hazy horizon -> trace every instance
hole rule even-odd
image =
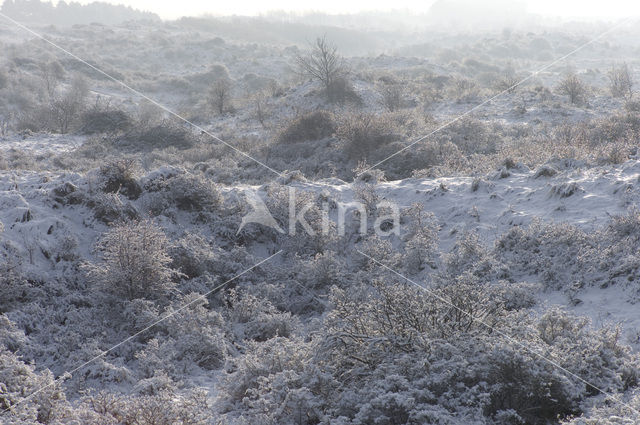
[[[226,4],[215,4],[202,0],[186,0],[179,2],[157,2],[153,0],[101,0],[107,3],[120,4],[155,13],[163,19],[174,19],[186,16],[212,15],[216,16],[237,15],[253,16],[283,11],[285,12],[305,14],[309,13],[346,14],[365,12],[380,12],[396,10],[420,13],[426,13],[436,0],[417,1],[413,0],[399,0],[392,3],[378,0],[364,1],[345,2],[330,0],[323,2],[321,7],[309,7],[293,0],[275,0],[268,2],[258,2],[254,0],[242,0]],[[456,3],[468,2],[475,6],[479,3],[495,4],[524,4],[527,13],[549,17],[592,20],[620,18],[640,14],[640,4],[632,4],[624,0],[612,0],[606,3],[597,1],[563,0],[559,1],[547,0],[524,0],[520,1],[496,0],[478,2],[470,0],[452,0]],[[80,0],[81,4],[90,4],[93,0]]]

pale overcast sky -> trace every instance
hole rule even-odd
[[[164,18],[176,18],[182,16],[206,14],[221,15],[237,14],[244,15],[254,15],[273,10],[281,10],[306,12],[312,10],[331,13],[356,12],[366,10],[408,9],[424,13],[435,0],[395,0],[391,1],[371,0],[359,0],[346,2],[342,0],[322,0],[313,8],[310,3],[299,0],[271,0],[267,1],[249,0],[216,1],[206,0],[172,0],[168,1],[148,0],[102,0],[111,3],[125,4],[136,8],[152,11]],[[633,15],[640,15],[640,1],[636,0],[524,0],[528,7],[529,12],[546,15],[555,16],[597,18],[618,18]],[[80,3],[88,3],[92,0],[81,0]]]

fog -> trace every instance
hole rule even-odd
[[[205,0],[188,0],[177,2],[146,0],[106,0],[110,4],[122,4],[156,13],[164,19],[174,19],[184,16],[197,16],[207,14],[219,16],[232,15],[250,16],[263,14],[274,11],[285,11],[299,13],[312,13],[317,12],[333,14],[356,13],[366,11],[379,11],[402,10],[412,14],[427,13],[436,0],[417,1],[413,0],[401,0],[392,2],[380,0],[364,1],[360,0],[347,2],[335,0],[324,1],[315,5],[294,0],[281,0],[267,1],[245,0],[230,2],[213,2]],[[626,0],[613,0],[605,2],[594,0],[492,0],[452,0],[451,3],[466,4],[462,9],[466,9],[470,4],[475,8],[485,7],[491,9],[497,4],[511,8],[523,6],[527,13],[550,17],[589,19],[618,18],[640,14],[640,3]],[[88,4],[90,0],[81,0],[80,4]]]

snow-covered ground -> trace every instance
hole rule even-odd
[[[623,215],[640,202],[640,160],[630,160],[618,166],[583,168],[580,163],[558,160],[547,165],[546,170],[555,169],[555,176],[546,176],[520,165],[505,172],[497,172],[484,178],[456,178],[410,179],[380,183],[374,188],[380,199],[392,202],[402,208],[421,202],[425,210],[434,214],[440,226],[440,244],[443,252],[449,251],[459,235],[469,231],[476,232],[487,246],[492,246],[496,239],[514,226],[527,226],[535,219],[576,225],[588,231],[604,225],[614,216]],[[45,278],[53,273],[64,273],[53,257],[64,239],[70,236],[77,240],[77,250],[91,259],[91,249],[97,236],[108,227],[95,218],[92,210],[82,205],[61,205],[54,200],[56,191],[68,184],[73,184],[79,189],[92,191],[92,181],[81,175],[70,173],[57,174],[42,172],[14,171],[0,173],[0,222],[4,224],[2,255],[9,255],[13,252],[28,260],[23,268],[35,277]],[[566,306],[590,317],[596,325],[618,323],[623,325],[628,343],[638,344],[638,330],[640,326],[640,309],[629,302],[630,297],[623,294],[630,289],[613,286],[606,288],[590,288],[580,295],[581,303],[576,306],[570,304],[566,294],[547,291],[540,294],[541,300]],[[354,184],[333,179],[313,182],[293,182],[296,190],[323,193],[333,200],[346,203],[355,200]],[[262,187],[241,185],[222,188],[226,196],[239,198],[246,189],[260,191]]]
[[[85,139],[85,136],[38,133],[39,134],[26,134],[21,137],[0,137],[0,152],[7,151],[14,151],[34,154],[35,155],[41,155],[54,154],[71,151],[76,148],[82,145]]]

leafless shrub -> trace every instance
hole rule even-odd
[[[560,83],[557,88],[558,92],[569,97],[570,104],[581,104],[586,102],[586,98],[588,91],[587,87],[577,75],[573,72],[569,72]]]
[[[172,394],[171,389],[166,389],[155,394],[132,396],[124,396],[108,392],[92,393],[82,399],[82,423],[111,425],[120,424],[143,425],[203,425],[211,422],[210,408],[206,392],[197,390],[191,391],[185,395]]]
[[[65,77],[65,71],[61,64],[57,61],[53,61],[41,64],[40,71],[43,82],[47,94],[51,99],[55,96],[57,88]]]
[[[610,82],[610,88],[612,96],[628,99],[632,98],[634,81],[630,70],[626,63],[618,67],[614,66],[608,74]]]
[[[404,102],[404,87],[400,84],[385,84],[378,90],[382,97],[382,103],[385,108],[391,112],[395,111],[399,109],[403,106]]]
[[[256,120],[261,124],[263,128],[267,128],[267,121],[270,111],[269,105],[267,100],[267,96],[264,90],[259,90],[251,96],[250,101],[253,108],[253,114]]]
[[[478,96],[478,90],[477,86],[475,82],[469,79],[462,77],[458,77],[451,79],[450,84],[447,89],[447,95],[451,98],[458,102],[467,102],[472,100]]]
[[[507,72],[499,78],[495,85],[496,90],[501,92],[506,91],[510,94],[515,93],[518,87],[517,85],[521,81],[515,73]]]
[[[342,118],[336,131],[337,136],[346,143],[345,149],[350,158],[355,159],[361,159],[369,155],[376,149],[392,141],[395,137],[390,121],[386,117],[363,113],[357,113],[348,115]]]
[[[72,125],[77,119],[85,105],[85,101],[88,94],[88,87],[86,81],[81,76],[76,76],[68,90],[61,96],[55,95],[51,101],[51,112],[53,121],[57,126],[60,133],[67,133]]]

